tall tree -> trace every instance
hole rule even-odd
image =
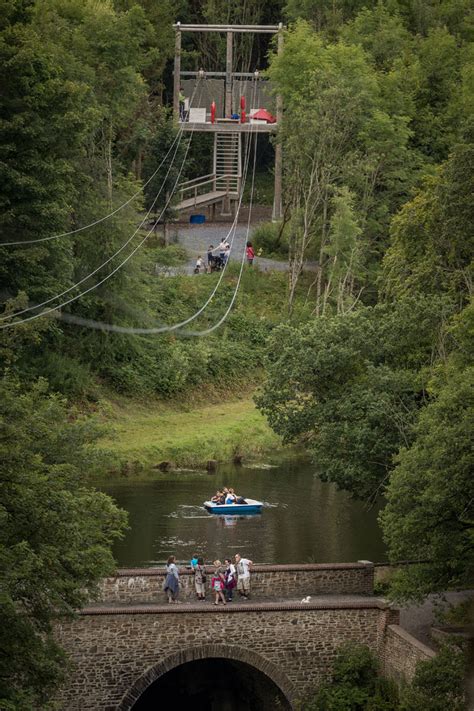
[[[83,483],[84,471],[93,471],[97,461],[92,444],[100,433],[91,422],[68,412],[63,401],[56,396],[47,395],[47,383],[39,381],[31,388],[22,387],[16,379],[6,376],[0,382],[1,435],[0,456],[0,648],[0,707],[20,711],[47,706],[47,700],[61,679],[65,662],[63,653],[53,638],[53,624],[64,615],[71,615],[94,591],[98,579],[115,568],[110,546],[125,528],[125,513],[117,509],[110,498]]]
[[[287,442],[303,442],[312,453],[322,479],[334,482],[357,497],[371,500],[384,491],[394,465],[393,459],[402,445],[409,446],[413,439],[413,430],[419,411],[426,399],[426,370],[431,364],[437,338],[452,307],[439,299],[409,299],[396,305],[360,308],[348,314],[320,317],[314,323],[301,327],[284,325],[276,329],[268,341],[266,365],[267,377],[256,403],[267,417],[270,425]]]
[[[429,387],[431,401],[421,413],[414,432],[415,438],[411,446],[402,448],[397,457],[397,465],[392,474],[387,491],[388,504],[380,516],[391,559],[404,559],[427,560],[424,563],[399,572],[393,586],[393,593],[398,599],[422,598],[429,593],[470,584],[474,562],[474,497],[472,431],[474,423],[474,370],[472,356],[474,352],[474,305],[470,304],[455,320],[449,334],[455,346],[444,366],[439,365],[438,370]]]
[[[386,112],[377,74],[360,47],[343,44],[325,44],[307,23],[299,22],[285,37],[284,53],[272,58],[269,76],[284,99],[284,115],[279,137],[285,154],[285,194],[292,216],[290,228],[290,305],[303,264],[309,255],[318,260],[315,284],[315,312],[321,314],[328,277],[327,268],[331,261],[326,258],[330,222],[335,192],[344,185],[355,194],[354,205],[369,253],[373,254],[382,248],[390,213],[397,207],[412,178],[410,171],[412,159],[407,146],[410,133],[406,117]]]
[[[463,305],[473,294],[474,208],[472,197],[474,186],[472,167],[474,159],[474,144],[470,138],[470,127],[465,142],[456,145],[449,158],[434,175],[426,179],[422,188],[411,201],[407,202],[394,219],[392,225],[392,243],[385,256],[383,266],[384,289],[389,297],[400,297],[408,293],[436,294],[442,292],[448,293]]]

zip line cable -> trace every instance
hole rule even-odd
[[[162,190],[164,182],[155,197],[151,206],[138,226],[132,234],[121,247],[104,262],[97,267],[96,269],[89,273],[79,281],[66,289],[62,292],[51,297],[38,304],[31,305],[21,310],[14,313],[0,316],[0,321],[4,321],[28,312],[42,307],[54,300],[60,298],[79,286],[93,276],[117,256],[121,252],[122,252],[133,239],[149,216]],[[165,179],[167,178],[175,159],[179,144],[178,143],[174,154],[169,166]]]
[[[13,326],[20,325],[53,312],[75,301],[91,291],[99,287],[125,265],[129,260],[144,243],[154,230],[154,225],[139,243],[125,259],[107,275],[101,280],[87,289],[74,296],[62,303],[54,306],[39,313],[18,321],[14,321],[9,323],[0,324],[0,330]],[[159,221],[170,203],[180,178],[187,156],[191,142],[193,133],[192,132],[186,148],[185,154],[180,168],[179,173],[172,190],[158,219]],[[16,315],[13,314],[8,316],[10,319]],[[147,219],[145,217],[141,224]],[[126,244],[131,241],[131,237]],[[108,261],[113,258],[112,256]]]
[[[223,279],[228,262],[227,261],[213,290],[207,300],[199,310],[186,319],[173,325],[146,328],[121,326],[93,320],[67,313],[62,313],[57,317],[66,322],[87,327],[95,330],[136,335],[156,335],[162,333],[175,331],[181,328],[197,318],[207,307],[210,303],[215,295]],[[231,250],[236,231],[236,222],[238,215],[238,211],[230,230],[227,234],[227,238],[233,232],[230,245]],[[249,163],[251,135],[249,133],[249,143],[247,155],[247,169]],[[239,203],[239,212],[243,194],[243,186],[242,188]],[[248,237],[249,227],[247,229],[246,238]],[[252,182],[252,194],[253,192],[253,180]],[[247,240],[245,239],[244,246]],[[246,169],[245,178],[247,173]]]
[[[181,328],[197,318],[207,307],[215,295],[222,281],[228,262],[227,261],[213,290],[204,305],[192,315],[183,321],[172,325],[146,328],[120,326],[96,321],[82,317],[67,313],[61,313],[58,318],[72,324],[88,327],[95,330],[101,330],[109,332],[123,333],[135,335],[155,335],[160,333],[171,332]],[[231,250],[236,231],[237,221],[242,202],[244,189],[248,170],[251,147],[251,139],[254,134],[252,129],[250,130],[246,153],[244,160],[244,176],[236,215],[229,231],[227,237],[233,232],[230,245]],[[251,206],[253,198],[256,161],[257,144],[255,139],[255,149],[251,193],[251,199],[248,224],[244,244],[243,257],[245,256],[246,250],[246,244],[250,228]],[[234,296],[230,307],[226,313],[224,320],[226,319],[235,300]],[[243,258],[239,281],[239,285],[241,279],[244,260]],[[193,331],[188,333],[193,336]],[[196,332],[197,336],[202,332]],[[218,325],[224,322],[221,320]]]
[[[133,201],[153,179],[164,164],[168,157],[176,141],[181,138],[184,128],[181,126],[167,152],[160,164],[148,179],[139,189],[138,191],[122,204],[111,212],[104,216],[86,225],[63,233],[30,240],[21,240],[6,242],[0,242],[0,247],[29,245],[62,238],[79,233],[97,225],[108,219],[116,214]],[[197,84],[190,100],[190,106],[191,106],[194,95],[197,90]],[[198,82],[202,80],[199,77]]]
[[[254,151],[254,157],[251,188],[248,217],[246,237],[244,241],[244,247],[242,252],[242,256],[240,270],[236,286],[230,303],[226,311],[219,321],[212,326],[201,331],[186,331],[181,333],[180,335],[190,337],[200,337],[208,335],[214,331],[222,325],[228,317],[237,297],[241,282],[245,262],[246,252],[246,245],[250,230],[251,216],[253,200],[255,176],[258,132],[255,134]]]
[[[174,154],[169,165],[164,179],[150,207],[141,222],[133,233],[119,249],[95,269],[80,280],[60,293],[53,296],[38,304],[32,305],[14,313],[10,314],[2,314],[0,317],[0,322],[14,318],[25,313],[42,307],[54,300],[60,298],[82,284],[108,264],[128,246],[145,222],[146,222],[154,207],[158,198],[162,191],[175,160],[183,133],[182,127],[179,133],[179,140],[176,146]],[[157,221],[162,217],[170,201],[175,189],[175,185],[169,199],[164,208]],[[184,163],[184,158],[180,172],[180,176]],[[189,144],[186,151],[186,155],[189,148]],[[0,325],[0,329],[6,326]],[[24,321],[16,322],[21,323]]]
[[[100,330],[135,334],[139,333],[148,334],[176,330],[199,316],[211,301],[223,277],[221,273],[219,281],[205,305],[196,313],[181,323],[157,328],[143,329],[117,326],[85,319],[68,314],[61,314],[61,319]],[[113,271],[96,284],[65,302],[25,319],[1,325],[0,329],[22,324],[56,311],[97,288],[117,272],[130,259],[149,237],[154,228],[151,228],[140,243],[132,251]],[[211,332],[220,326],[226,319],[235,301],[240,284],[245,260],[245,240],[240,272],[236,288],[229,307],[221,320],[211,328],[200,332],[187,332],[182,335],[199,336]],[[257,143],[255,139],[255,145],[250,206],[246,237],[247,238],[249,234],[255,175]],[[168,205],[179,181],[189,149],[192,138],[191,134],[178,176],[169,199],[158,219],[162,216]],[[247,173],[251,139],[253,131],[251,130],[249,137],[246,168]],[[231,241],[232,243],[235,236],[237,214],[228,236],[229,236],[234,226],[234,234]],[[244,185],[243,184],[239,201],[239,212],[242,200]],[[9,319],[15,316],[9,315]]]

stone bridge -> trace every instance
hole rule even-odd
[[[194,709],[257,709],[294,708],[295,703],[310,698],[330,672],[338,647],[347,642],[365,643],[378,655],[385,673],[395,677],[410,677],[417,659],[429,657],[429,651],[398,627],[398,611],[391,608],[386,601],[373,596],[373,564],[364,561],[352,564],[255,566],[252,577],[252,599],[215,608],[210,601],[197,602],[194,598],[192,573],[181,571],[181,605],[166,605],[162,594],[163,570],[153,569],[122,570],[102,583],[100,601],[80,611],[76,619],[57,625],[57,638],[70,657],[72,664],[58,705],[66,711],[106,710],[137,711],[168,703],[191,702]],[[311,595],[309,603],[301,601]]]

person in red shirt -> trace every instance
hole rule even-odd
[[[251,265],[252,267],[255,256],[255,252],[252,244],[249,240],[246,245],[246,252],[247,262],[250,267]]]

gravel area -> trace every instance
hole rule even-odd
[[[178,273],[193,274],[197,256],[201,255],[206,262],[207,247],[211,244],[217,247],[223,237],[227,237],[232,227],[232,222],[213,222],[200,225],[181,224],[174,226],[172,235],[175,231],[177,242],[186,248],[190,256],[189,262],[178,269]],[[230,256],[232,262],[240,262],[247,237],[247,224],[238,224],[235,235]],[[288,262],[258,257],[253,262],[262,271],[270,270],[283,271],[288,270]],[[252,240],[252,233],[259,223],[255,221],[250,228],[249,239]]]

